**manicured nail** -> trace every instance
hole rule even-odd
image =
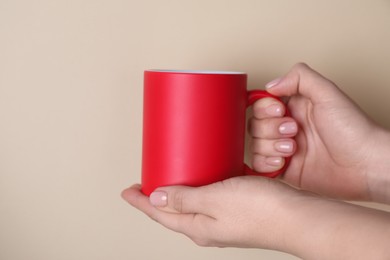
[[[282,116],[282,108],[281,106],[277,104],[275,104],[268,106],[266,109],[266,113],[271,116],[279,117]]]
[[[153,206],[159,207],[163,207],[167,205],[167,203],[168,197],[166,192],[162,191],[156,191],[152,193],[151,193],[149,198],[150,202]]]
[[[276,79],[275,79],[266,84],[265,87],[267,89],[269,89],[275,86],[280,83],[282,78],[278,78]]]
[[[283,160],[281,157],[267,157],[265,161],[266,163],[267,164],[271,166],[280,166],[282,164]]]
[[[290,153],[293,152],[293,143],[289,141],[281,141],[276,143],[275,144],[275,149],[280,152],[286,153]]]
[[[280,125],[279,128],[279,132],[282,134],[296,134],[298,129],[296,122],[292,121],[293,122],[286,122]]]

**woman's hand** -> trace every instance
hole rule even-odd
[[[276,249],[283,250],[290,238],[285,224],[292,212],[289,212],[291,208],[290,204],[298,203],[302,196],[299,192],[285,184],[267,178],[247,176],[234,178],[206,186],[196,188],[181,186],[161,187],[151,194],[150,199],[140,192],[140,185],[133,186],[122,193],[122,197],[134,206],[156,221],[168,228],[186,235],[199,245],[225,247],[231,246],[238,247],[247,247]]]
[[[233,178],[206,186],[196,188],[181,186],[161,187],[151,194],[150,198],[141,193],[139,184],[122,191],[122,197],[133,206],[167,228],[185,235],[201,246],[255,248],[262,248],[276,250],[296,255],[305,259],[387,259],[390,253],[388,243],[390,236],[390,214],[337,201],[327,200],[306,192],[299,191],[277,180],[260,177],[247,176]]]
[[[390,137],[389,133],[377,125],[364,114],[362,110],[333,83],[304,64],[297,64],[285,76],[267,84],[267,91],[275,95],[289,97],[287,105],[291,113],[291,118],[283,117],[283,106],[278,101],[270,99],[259,100],[253,105],[254,116],[251,122],[251,133],[253,137],[253,168],[258,171],[265,171],[269,169],[266,159],[278,156],[283,156],[283,149],[278,148],[278,142],[287,135],[280,130],[295,132],[294,123],[298,125],[298,132],[294,142],[288,139],[284,146],[285,154],[290,155],[297,149],[283,178],[288,183],[300,188],[335,198],[362,200],[373,200],[379,202],[390,202]],[[285,121],[289,127],[282,128]]]

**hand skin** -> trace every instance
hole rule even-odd
[[[135,185],[123,191],[122,196],[127,202],[167,228],[185,235],[201,246],[226,247],[261,248],[276,250],[292,254],[305,259],[388,259],[390,252],[389,242],[390,238],[390,214],[380,211],[322,198],[307,192],[297,190],[277,180],[251,176],[233,178],[206,186],[195,188],[180,186],[160,187],[149,198],[142,193],[139,185]]]
[[[253,168],[258,171],[265,171],[269,170],[265,161],[268,156],[282,156],[270,146],[266,144],[284,136],[277,133],[277,127],[284,121],[295,121],[299,127],[295,140],[297,149],[283,178],[285,182],[296,187],[334,198],[352,200],[361,200],[390,203],[390,133],[376,124],[350,99],[332,82],[328,80],[305,64],[297,64],[284,76],[267,84],[267,91],[275,95],[289,97],[288,106],[293,118],[282,117],[283,113],[279,113],[279,117],[267,114],[267,107],[278,105],[277,100],[259,100],[254,105],[254,117],[251,122],[251,133],[253,137]],[[280,109],[284,108],[279,103]]]
[[[149,198],[142,193],[138,184],[122,191],[122,197],[133,206],[167,228],[185,234],[197,244],[202,246],[266,248],[290,253],[306,259],[387,259],[390,254],[390,213],[353,205],[319,196],[314,193],[334,198],[363,200],[390,203],[390,134],[370,120],[338,87],[304,64],[297,64],[287,75],[267,85],[269,92],[278,96],[286,96],[290,97],[287,105],[292,114],[291,118],[285,117],[282,105],[273,99],[264,99],[256,102],[250,131],[253,135],[254,167],[256,171],[271,171],[283,166],[283,157],[293,155],[291,162],[282,178],[274,180],[260,177],[249,176],[233,178],[206,186],[194,188],[181,186],[160,187]],[[282,142],[283,146],[278,146],[278,142]]]

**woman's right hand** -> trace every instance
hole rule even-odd
[[[370,200],[390,203],[390,133],[377,125],[345,94],[333,83],[309,67],[305,64],[297,64],[284,76],[267,84],[267,91],[277,96],[285,96],[289,97],[287,105],[293,118],[299,126],[298,134],[295,138],[297,149],[283,178],[286,182],[303,189],[335,198],[361,200]],[[264,171],[267,167],[264,163],[266,158],[281,155],[271,146],[262,145],[269,141],[270,137],[278,139],[284,137],[278,133],[274,133],[280,123],[280,118],[267,114],[267,107],[274,105],[283,105],[274,100],[264,99],[258,101],[254,104],[250,130],[253,137],[253,166],[256,171]]]

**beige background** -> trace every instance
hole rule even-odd
[[[390,127],[390,0],[313,1],[199,0],[194,1],[74,0],[53,1],[49,0],[0,0],[0,260],[105,259],[295,259],[289,255],[264,250],[199,248],[184,236],[166,230],[123,202],[119,195],[122,189],[140,179],[142,115],[142,78],[144,69],[153,68],[235,70],[248,72],[250,88],[261,87],[268,81],[284,73],[296,62],[305,61],[337,83],[360,104],[367,113],[384,126]]]

